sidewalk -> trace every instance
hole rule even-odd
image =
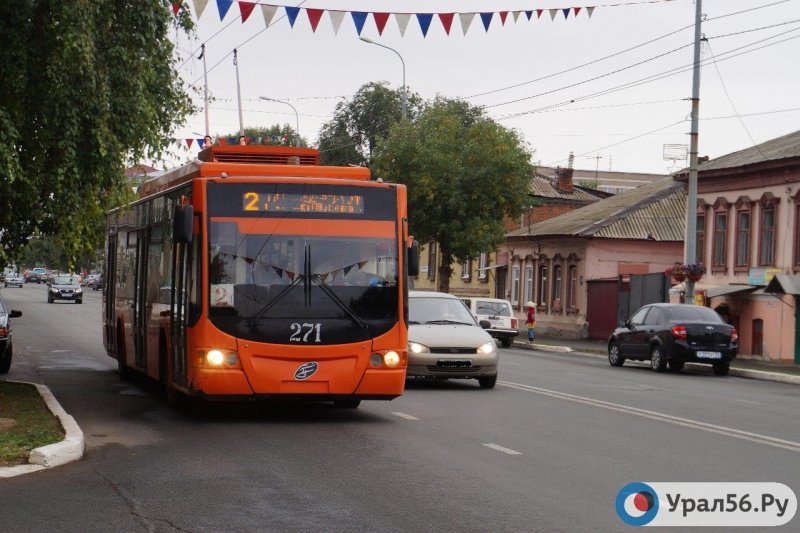
[[[738,356],[731,364],[730,375],[746,378],[796,384],[800,385],[800,365],[789,363],[782,363],[768,362],[749,356]],[[514,346],[518,348],[543,350],[548,351],[567,353],[588,354],[605,357],[607,353],[607,340],[573,339],[542,335],[537,335],[533,345],[528,347],[526,336],[522,334],[515,339]]]

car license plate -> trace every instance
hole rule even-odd
[[[503,327],[503,321],[501,320],[491,320],[491,326],[494,327]]]
[[[703,351],[699,351],[697,352],[697,356],[698,358],[709,359],[721,359],[723,355],[719,352]]]

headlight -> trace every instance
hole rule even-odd
[[[239,361],[237,353],[225,350],[215,349],[211,349],[206,352],[200,351],[200,366],[218,367],[216,368],[225,366],[230,367],[239,367]]]
[[[418,354],[423,353],[429,353],[430,351],[428,347],[424,345],[414,342],[408,342],[408,350],[412,353]]]
[[[391,368],[396,367],[400,362],[400,356],[396,351],[390,351],[385,354],[383,358],[386,365]]]
[[[496,345],[494,341],[486,343],[477,348],[477,353],[485,355],[488,355],[496,351]]]
[[[82,293],[82,289],[81,288],[77,288],[74,292],[77,294],[78,293]]]
[[[50,292],[58,294],[59,293],[58,289],[54,288],[52,288],[51,287]]]

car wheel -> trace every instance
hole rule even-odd
[[[481,389],[491,389],[495,387],[497,379],[497,375],[496,374],[492,376],[486,376],[478,378],[478,381]]]
[[[12,351],[9,347],[8,354],[4,357],[0,358],[0,374],[7,374],[10,369],[12,358]]]
[[[685,362],[684,361],[674,360],[670,360],[668,363],[670,371],[675,372],[681,371],[684,367]]]
[[[53,298],[49,297],[48,298],[48,303],[52,304],[54,302]]]
[[[730,364],[727,362],[719,362],[713,364],[713,373],[718,376],[724,376],[729,374]]]
[[[361,400],[359,399],[342,399],[338,400],[334,400],[334,406],[338,408],[354,409],[359,407]]]
[[[501,342],[502,347],[507,348],[511,347],[512,343],[512,339],[510,338],[506,338],[508,339],[502,339]]]
[[[613,342],[609,345],[608,352],[608,359],[611,366],[619,367],[623,366],[625,360],[622,356],[621,352],[617,343]]]
[[[667,366],[667,362],[663,355],[659,346],[654,346],[651,351],[651,367],[654,371],[659,372],[664,372]]]
[[[76,304],[82,304],[82,300],[76,300]]]

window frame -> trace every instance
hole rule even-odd
[[[794,203],[793,239],[793,250],[792,254],[793,260],[792,269],[794,273],[800,271],[800,189],[792,198]]]
[[[742,196],[734,203],[736,216],[735,223],[734,252],[733,264],[735,272],[748,272],[751,265],[752,249],[753,218],[752,214],[754,202],[748,196]],[[748,218],[748,226],[745,231],[741,227],[741,217],[746,214]],[[740,254],[743,245],[744,247],[744,263],[740,262]],[[742,245],[742,238],[746,242]]]
[[[727,272],[728,268],[728,248],[727,246],[729,226],[730,206],[729,202],[723,198],[718,198],[713,207],[713,238],[712,243],[711,266],[712,272],[721,273]],[[725,225],[720,232],[719,221],[720,217],[724,217]],[[721,253],[718,254],[719,249]]]
[[[696,263],[704,265],[706,264],[705,255],[707,222],[708,222],[707,212],[709,207],[702,199],[699,199],[696,214],[696,221],[695,244],[696,244],[695,255]]]
[[[523,274],[523,301],[526,303],[533,300],[534,286],[534,277],[535,267],[534,263],[529,261],[525,263]]]
[[[548,311],[549,293],[549,284],[548,280],[549,272],[548,273],[549,261],[545,255],[541,255],[538,259],[536,273],[536,298],[535,302],[539,311]]]
[[[759,201],[759,223],[758,234],[759,238],[758,253],[758,265],[761,267],[775,267],[776,253],[775,247],[777,242],[778,222],[777,224],[779,199],[769,192],[765,192]],[[772,225],[768,227],[765,224],[766,213],[772,212]]]
[[[484,281],[488,280],[488,253],[483,252],[479,254],[478,265],[478,270],[477,279],[480,281]]]
[[[567,297],[565,309],[567,314],[578,314],[578,309],[579,274],[578,272],[578,257],[574,254],[570,254],[567,259]]]
[[[511,280],[510,284],[511,284],[510,300],[512,305],[519,306],[519,291],[520,269],[520,264],[515,262],[511,267],[510,274]]]
[[[461,263],[462,271],[461,279],[464,281],[471,281],[471,276],[472,258],[467,257],[467,259]]]

